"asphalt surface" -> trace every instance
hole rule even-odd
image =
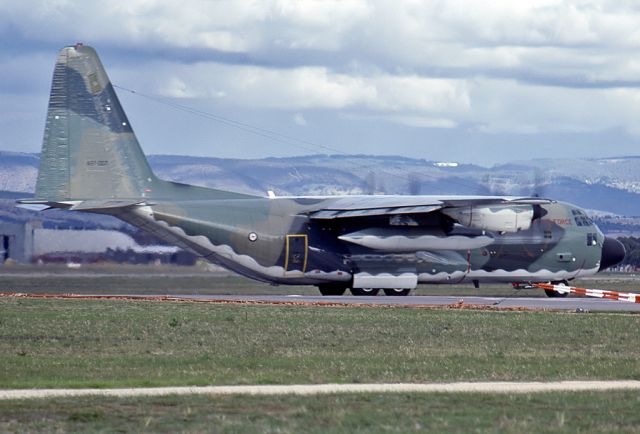
[[[578,297],[556,298],[509,297],[447,296],[319,296],[297,295],[200,295],[182,296],[178,295],[174,298],[182,298],[245,302],[302,303],[319,304],[326,303],[352,305],[381,305],[410,306],[415,307],[423,305],[455,305],[482,306],[507,309],[514,308],[543,309],[571,311],[605,311],[628,312],[640,312],[640,303],[635,303],[595,298],[584,298]]]
[[[484,308],[509,310],[518,309],[565,311],[578,312],[640,312],[640,303],[597,298],[572,296],[564,298],[530,297],[437,296],[353,296],[349,295],[339,296],[301,295],[236,295],[172,294],[156,295],[136,293],[120,294],[88,294],[58,293],[42,294],[38,293],[0,292],[0,296],[12,296],[36,298],[66,298],[155,300],[176,301],[194,301],[228,303],[261,303],[268,304],[313,305],[378,306],[421,307],[448,306],[464,308]]]

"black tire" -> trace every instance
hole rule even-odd
[[[350,288],[351,293],[355,296],[375,296],[379,293],[379,288]]]
[[[343,286],[326,284],[327,285],[318,285],[318,288],[320,292],[323,296],[339,296],[343,295],[347,288]]]
[[[407,288],[393,288],[389,289],[384,289],[385,295],[390,296],[406,296],[410,293],[411,289]]]

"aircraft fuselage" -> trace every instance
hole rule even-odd
[[[21,201],[56,208],[113,215],[244,276],[276,284],[316,284],[324,295],[338,295],[348,288],[356,295],[375,294],[380,288],[390,295],[404,295],[420,283],[453,283],[467,281],[541,282],[567,280],[595,273],[624,259],[624,248],[618,241],[605,237],[584,213],[575,206],[537,197],[478,196],[409,196],[263,197],[161,180],[153,173],[94,48],[78,44],[60,49],[54,70],[34,200]]]
[[[559,281],[595,274],[600,268],[605,236],[580,209],[569,204],[557,202],[541,205],[545,212],[541,218],[533,220],[529,229],[503,233],[469,229],[436,216],[430,225],[417,226],[410,221],[398,220],[386,215],[363,222],[359,219],[313,220],[309,214],[325,207],[332,198],[258,198],[254,199],[175,201],[137,207],[133,211],[119,216],[173,243],[181,245],[215,263],[251,278],[278,284],[305,284],[318,285],[332,282],[350,284],[354,279],[365,279],[369,276],[388,275],[388,284],[414,281],[418,283],[456,283],[473,280],[510,282]],[[371,282],[386,282],[382,277]]]

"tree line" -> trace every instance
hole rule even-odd
[[[626,252],[625,258],[621,265],[631,265],[629,266],[640,268],[640,238],[630,236],[628,237],[618,237],[617,239],[624,245]]]

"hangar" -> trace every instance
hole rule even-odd
[[[12,222],[0,221],[0,266],[9,260],[21,263],[26,263],[31,261],[33,254],[33,249],[34,223],[30,222],[20,222],[14,223]]]

